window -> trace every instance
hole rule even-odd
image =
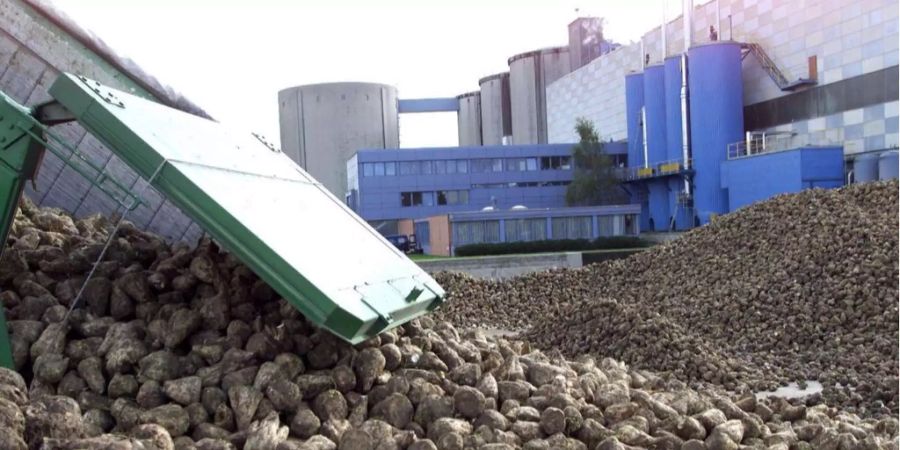
[[[490,159],[471,159],[472,173],[483,173],[490,172],[491,168],[491,164]]]
[[[541,170],[571,170],[571,157],[567,156],[550,156],[548,157],[541,157]]]
[[[496,158],[492,160],[492,172],[499,172],[503,171],[503,160],[499,158]]]
[[[469,192],[466,190],[450,190],[446,191],[437,191],[436,195],[437,205],[450,205],[467,204],[469,200]]]
[[[607,215],[602,216],[597,217],[598,222],[599,236],[606,237],[613,236],[613,216]]]
[[[429,194],[431,193],[415,192],[401,192],[401,206],[405,207],[416,206],[420,206],[423,204],[423,200],[424,194]]]
[[[433,206],[434,204],[434,192],[423,192],[422,195],[422,203],[426,206]]]
[[[455,174],[457,171],[457,161],[455,160],[448,160],[446,166],[447,168],[446,173],[449,174]]]
[[[424,174],[432,174],[433,172],[432,161],[422,161],[421,164],[421,173]]]
[[[383,164],[385,164],[385,175],[388,176],[394,176],[397,174],[396,171],[396,163],[394,162],[388,162]]]
[[[385,167],[384,163],[380,162],[376,163],[374,163],[374,175],[377,176],[384,176],[385,174]]]
[[[447,166],[446,161],[442,160],[436,160],[438,161],[434,161],[434,172],[437,174],[443,174],[447,173]]]
[[[467,173],[468,171],[468,161],[466,160],[457,160],[457,172],[460,173]]]
[[[420,171],[420,165],[418,161],[405,161],[399,163],[399,175],[418,175]]]
[[[505,221],[506,242],[545,240],[547,238],[546,229],[546,219],[542,218],[534,219],[510,219]]]
[[[551,219],[552,231],[552,239],[590,239],[592,236],[592,220],[590,216],[584,217],[557,217]]]
[[[528,171],[534,171],[538,170],[538,165],[537,158],[527,158],[526,162],[526,166]]]
[[[500,229],[498,219],[491,221],[479,221],[455,222],[452,224],[453,230],[453,245],[456,246],[479,243],[493,243],[500,242]]]
[[[374,175],[374,167],[373,163],[364,163],[363,166],[363,176],[366,177],[370,177]]]
[[[526,158],[510,158],[506,160],[506,171],[526,171],[527,167]]]

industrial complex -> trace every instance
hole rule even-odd
[[[528,51],[508,58],[509,71],[478,79],[479,90],[448,98],[405,99],[391,86],[359,83],[304,86],[285,89],[279,95],[282,141],[285,152],[323,181],[330,190],[385,234],[408,233],[407,223],[430,217],[489,210],[543,210],[547,219],[566,209],[565,190],[573,175],[571,164],[552,164],[551,159],[564,156],[577,140],[573,129],[577,118],[593,122],[620,171],[621,188],[629,204],[640,207],[639,232],[665,232],[691,229],[755,201],[808,188],[828,188],[897,176],[898,114],[897,5],[888,1],[865,4],[826,0],[809,9],[800,2],[751,2],[715,0],[696,6],[687,2],[682,15],[665,21],[632,44],[617,44],[604,38],[601,18],[582,17],[569,24],[569,45]],[[459,148],[399,149],[398,114],[456,111]],[[498,241],[497,234],[486,233],[485,242]],[[328,134],[347,131],[338,139]]]

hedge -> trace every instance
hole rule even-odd
[[[649,242],[633,236],[616,236],[612,237],[602,237],[595,240],[580,239],[548,240],[521,242],[489,243],[472,244],[460,246],[455,249],[455,256],[477,256],[551,252],[596,250],[644,247],[651,245]]]

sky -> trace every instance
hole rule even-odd
[[[508,70],[507,57],[534,49],[568,44],[567,25],[578,16],[604,16],[606,37],[621,43],[638,41],[642,34],[661,23],[663,0],[523,0],[515,1],[467,0],[439,1],[361,0],[295,1],[280,0],[53,0],[54,4],[114,48],[209,112],[215,119],[239,129],[257,132],[279,142],[277,91],[302,84],[348,81],[378,82],[397,86],[401,98],[448,97],[478,89],[478,78]],[[457,146],[456,113],[401,115],[401,147]],[[675,0],[669,0],[668,11],[680,9]]]

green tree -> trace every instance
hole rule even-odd
[[[599,205],[620,202],[622,194],[618,172],[611,157],[605,152],[604,147],[592,122],[583,118],[577,118],[575,130],[581,141],[572,148],[572,156],[574,167],[574,177],[566,192],[566,201],[569,206],[586,206]]]

